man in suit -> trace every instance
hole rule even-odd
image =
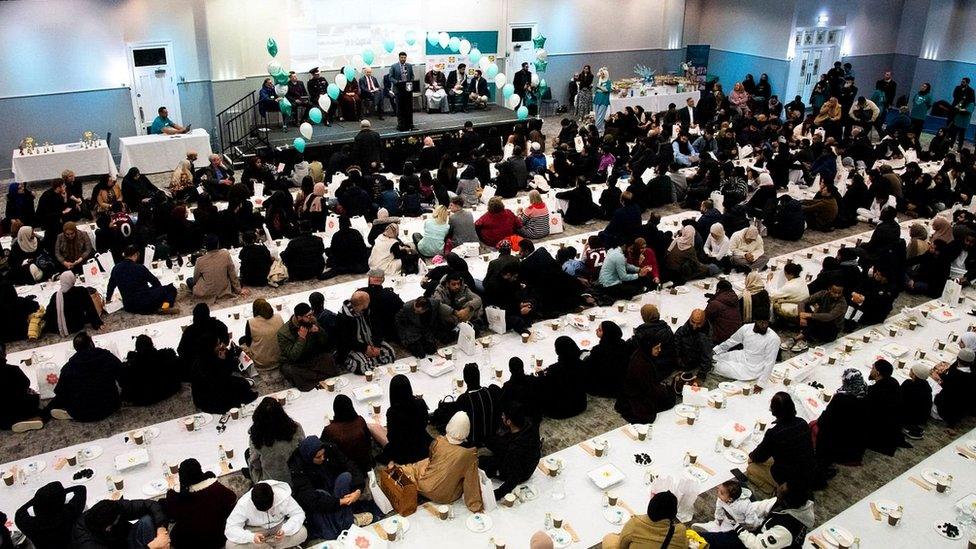
[[[320,97],[327,93],[328,82],[325,78],[321,76],[318,66],[309,70],[311,77],[307,83],[307,89],[309,97],[310,106],[318,106]],[[333,111],[331,104],[329,111],[323,111],[323,123],[327,126],[331,126],[329,112]]]
[[[407,63],[407,53],[400,51],[398,57],[398,62],[394,64],[390,67],[389,76],[392,88],[396,94],[396,84],[399,82],[407,82],[415,80],[414,73],[412,65]],[[403,105],[404,108],[409,108],[409,105]]]
[[[297,74],[293,71],[289,71],[289,80],[287,86],[286,98],[292,104],[293,110],[294,122],[297,126],[304,117],[303,114],[307,114],[310,107],[309,96],[304,83],[298,79]]]
[[[687,132],[693,128],[697,128],[699,123],[699,114],[696,110],[694,98],[690,97],[686,99],[686,107],[682,108],[678,113],[679,124],[681,124],[683,132]]]
[[[479,107],[486,108],[488,103],[488,98],[489,92],[488,83],[480,69],[475,69],[475,75],[468,82],[468,101],[474,103]]]
[[[223,165],[221,155],[212,153],[209,157],[210,164],[201,170],[200,179],[205,189],[210,195],[213,200],[226,200],[228,196],[230,189],[235,182],[233,169]]]
[[[384,93],[377,80],[372,74],[372,69],[369,67],[365,67],[363,76],[360,78],[359,87],[361,96],[363,101],[374,104],[374,110],[378,115],[378,120],[383,120],[383,105]]]
[[[451,72],[447,78],[446,88],[447,92],[449,105],[451,113],[455,112],[455,103],[460,100],[462,112],[467,112],[467,105],[468,101],[467,92],[467,81],[466,64],[462,63],[458,65],[456,70]]]
[[[354,139],[353,148],[353,156],[356,162],[367,172],[373,173],[380,169],[381,165],[380,159],[381,143],[380,135],[375,131],[371,129],[371,124],[369,120],[362,120],[360,124],[361,129]]]
[[[522,103],[524,103],[525,95],[528,89],[531,85],[531,73],[529,69],[529,62],[523,62],[519,71],[514,74],[513,81],[514,93],[518,94],[522,99]]]

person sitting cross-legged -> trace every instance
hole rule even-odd
[[[227,520],[224,532],[227,539],[226,549],[254,549],[268,547],[283,548],[300,546],[306,539],[308,534],[303,524],[306,518],[306,513],[292,495],[292,491],[287,483],[278,481],[264,481],[258,483],[240,498]]]
[[[172,544],[177,547],[198,547],[202,549],[216,549],[225,547],[224,525],[236,504],[237,497],[233,491],[219,482],[213,472],[204,472],[196,459],[190,458],[180,462],[177,489],[169,489],[163,502],[165,513],[174,523],[170,533]]]
[[[382,334],[374,332],[370,311],[370,295],[365,291],[360,290],[354,292],[349,300],[345,301],[337,317],[336,330],[336,361],[343,364],[346,369],[357,374],[363,374],[380,366],[392,363],[395,359],[395,352],[388,342],[383,341]]]
[[[140,260],[140,250],[134,246],[128,246],[124,253],[124,259],[115,265],[111,272],[106,293],[106,303],[111,302],[117,287],[119,291],[123,302],[123,308],[128,312],[139,314],[176,314],[180,311],[174,307],[178,290],[171,284],[163,286],[159,281]]]
[[[293,317],[276,332],[280,351],[280,367],[283,375],[300,390],[307,391],[315,387],[320,381],[338,374],[332,353],[332,346],[328,337],[316,320],[314,313],[308,303],[300,303],[295,306]]]
[[[796,352],[804,352],[808,347],[808,341],[820,342],[824,343],[834,341],[842,330],[847,306],[844,296],[844,288],[837,278],[831,280],[827,289],[816,292],[800,303],[799,308],[799,321],[802,331],[795,339],[788,339],[781,344],[781,349]]]
[[[0,429],[9,429],[15,432],[21,432],[43,428],[42,413],[39,407],[40,395],[30,387],[30,381],[21,368],[17,365],[12,365],[7,362],[6,344],[0,341]]]
[[[92,506],[77,520],[73,529],[71,547],[89,549],[119,547],[157,549],[164,549],[170,547],[170,540],[167,529],[168,520],[159,502],[147,499],[124,499],[116,500],[103,499]]]
[[[66,488],[58,481],[53,481],[39,488],[31,499],[17,510],[15,517],[16,526],[30,541],[36,549],[61,549],[70,546],[71,534],[75,523],[85,510],[87,493],[85,485],[77,485]]]
[[[541,443],[538,424],[526,416],[523,406],[518,401],[506,402],[501,415],[501,424],[504,428],[504,433],[489,440],[487,446],[492,454],[479,457],[479,465],[489,477],[501,479],[503,484],[494,491],[495,499],[500,499],[514,490],[516,486],[528,480],[534,472],[541,456]]]
[[[54,419],[72,419],[83,422],[91,422],[103,420],[119,409],[121,404],[118,381],[121,370],[121,362],[108,350],[97,348],[91,337],[85,332],[80,332],[73,339],[73,346],[75,353],[61,369],[60,376],[54,389],[55,396],[48,405],[48,410]]]

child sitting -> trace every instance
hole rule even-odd
[[[693,529],[699,532],[721,532],[733,530],[737,525],[741,525],[751,530],[759,526],[761,522],[758,514],[759,503],[751,501],[747,498],[742,498],[742,488],[738,480],[733,479],[722,483],[718,488],[718,493],[715,508],[714,520],[707,523],[696,523],[692,525]]]

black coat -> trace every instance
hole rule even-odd
[[[281,251],[281,257],[288,271],[290,280],[307,280],[315,277],[322,273],[325,267],[325,261],[324,256],[325,250],[323,242],[319,237],[309,234],[304,234],[290,240],[285,250]]]
[[[329,247],[326,251],[327,255],[326,265],[329,269],[333,269],[345,273],[365,273],[368,269],[368,259],[370,252],[360,232],[354,228],[341,229],[334,234]]]
[[[635,348],[632,343],[621,338],[618,327],[616,337],[610,336],[604,330],[604,336],[585,358],[583,362],[585,373],[587,391],[590,395],[609,398],[615,398],[619,395],[630,358]]]
[[[593,219],[598,214],[599,208],[592,200],[592,192],[586,185],[557,193],[556,197],[562,200],[566,200],[568,204],[564,216],[564,222],[571,225],[581,225]]]
[[[660,383],[661,376],[657,367],[657,357],[653,357],[650,353],[639,348],[633,354],[629,362],[627,372],[622,385],[620,394],[615,403],[615,409],[627,421],[634,423],[653,423],[657,414],[673,407],[675,403],[674,392]]]
[[[541,442],[538,424],[530,421],[529,425],[514,434],[510,432],[497,437],[489,443],[488,447],[492,452],[491,465],[489,474],[503,481],[501,486],[494,491],[496,499],[500,499],[513,490],[518,485],[528,480],[534,472],[541,458]]]
[[[74,525],[85,509],[87,492],[85,486],[81,485],[64,488],[60,482],[51,482],[38,489],[33,498],[18,509],[15,516],[16,526],[31,542],[36,549],[62,549],[69,546]]]
[[[398,339],[395,321],[396,314],[400,311],[405,303],[393,289],[384,287],[380,285],[368,285],[360,289],[370,295],[370,306],[371,326],[372,332],[384,341],[397,341]]]
[[[392,406],[387,409],[387,436],[388,442],[376,462],[385,463],[391,461],[401,464],[417,462],[429,456],[429,447],[433,440],[427,430],[429,409],[423,399],[417,398],[407,406]]]
[[[363,168],[367,168],[372,163],[380,163],[381,139],[379,133],[373,130],[365,129],[359,132],[354,139],[353,146],[353,155]]]
[[[104,349],[93,348],[80,351],[70,358],[61,371],[59,380],[54,388],[56,407],[67,410],[74,420],[83,422],[98,421],[107,417],[120,408],[121,400],[117,385],[122,363],[111,353]]]
[[[307,513],[331,513],[340,508],[339,498],[333,495],[335,478],[342,473],[348,472],[352,477],[351,490],[361,489],[365,487],[365,480],[363,474],[350,459],[346,456],[332,443],[322,441],[322,447],[325,451],[325,461],[319,466],[303,458],[301,447],[295,450],[287,462],[291,478],[292,496]]]
[[[868,425],[865,418],[867,411],[867,399],[846,393],[838,393],[831,400],[817,421],[818,428],[816,454],[818,462],[824,467],[834,463],[857,464],[861,462],[866,444],[865,435]]]
[[[931,413],[933,399],[932,394],[932,389],[927,380],[916,380],[908,379],[901,384],[902,417],[902,424],[907,427],[922,427],[927,423]]]
[[[103,324],[95,308],[90,294],[87,288],[75,286],[66,292],[63,299],[65,323],[69,334],[75,333],[85,328],[88,323],[95,329],[100,328]],[[52,295],[45,313],[45,325],[46,331],[57,334],[59,330],[56,303],[56,295]]]
[[[192,396],[195,406],[201,411],[216,414],[224,414],[232,408],[254,401],[258,395],[244,378],[234,375],[237,370],[237,360],[229,356],[221,359],[214,355],[208,356],[199,356],[191,371]]]
[[[942,377],[942,389],[934,398],[934,403],[939,416],[951,427],[955,426],[960,421],[972,413],[974,408],[972,395],[976,385],[973,374],[958,370],[958,366],[954,364]]]
[[[585,411],[587,406],[587,400],[582,363],[578,360],[573,361],[558,362],[548,367],[540,377],[540,389],[539,398],[542,402],[543,414],[547,417],[555,419],[563,419],[575,416]]]
[[[686,322],[675,331],[673,341],[679,368],[684,371],[698,370],[706,372],[711,369],[713,357],[713,345],[707,324],[700,330],[693,329],[690,322]]]
[[[129,353],[120,373],[119,382],[122,392],[123,401],[139,406],[147,406],[161,401],[177,393],[181,389],[180,370],[174,366],[180,361],[174,349],[154,349],[146,353],[133,351]]]
[[[901,415],[902,408],[900,386],[894,378],[889,377],[878,381],[868,388],[868,415],[870,428],[867,432],[867,439],[868,447],[874,450],[887,455],[893,455],[895,451],[905,440],[901,430]]]
[[[805,216],[801,203],[793,198],[787,200],[779,204],[776,209],[772,224],[768,229],[770,236],[784,240],[795,241],[802,238],[805,228]]]
[[[167,518],[158,502],[151,500],[143,499],[133,500],[121,499],[116,502],[119,507],[121,519],[112,529],[112,535],[92,530],[87,523],[86,519],[90,512],[86,513],[77,520],[72,531],[72,541],[71,548],[76,549],[108,549],[116,547],[116,543],[119,538],[125,540],[131,527],[129,521],[138,520],[145,516],[151,517],[155,527],[165,527],[167,523]]]
[[[774,461],[771,472],[776,483],[794,483],[809,487],[815,466],[814,453],[809,425],[798,416],[782,421],[776,420],[766,432],[763,439],[748,457],[754,462],[763,463],[772,457]]]
[[[10,429],[14,423],[39,416],[39,395],[30,391],[30,381],[20,367],[3,363],[0,366],[0,429]]]
[[[239,255],[240,263],[240,271],[239,276],[242,286],[261,287],[267,285],[267,279],[273,260],[270,252],[265,246],[258,244],[245,245],[241,250]]]

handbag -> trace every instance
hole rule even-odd
[[[391,468],[381,469],[379,473],[379,479],[380,489],[387,498],[395,511],[402,516],[406,517],[416,512],[418,499],[418,488],[416,483],[406,475],[401,467],[395,465]]]
[[[458,408],[457,404],[453,395],[447,395],[439,402],[437,408],[430,414],[430,423],[437,431],[442,433],[445,431],[447,424]]]
[[[267,279],[269,286],[276,287],[288,280],[289,276],[287,268],[281,259],[275,259],[270,267]]]
[[[45,314],[45,308],[40,306],[37,310],[30,314],[28,318],[27,339],[30,340],[37,340],[43,332],[46,325]]]

